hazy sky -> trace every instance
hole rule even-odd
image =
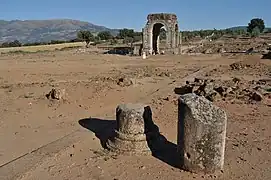
[[[256,17],[263,18],[267,26],[271,26],[271,0],[187,0],[123,0],[42,0],[0,0],[0,19],[8,20],[21,19],[19,20],[36,19],[60,19],[60,18],[81,20],[90,22],[98,25],[102,25],[111,28],[132,28],[140,31],[144,26],[146,22],[146,18],[149,13],[166,12],[171,12],[177,14],[179,21],[179,26],[181,30],[224,28],[240,25],[246,25],[252,18]]]

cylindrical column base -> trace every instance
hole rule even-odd
[[[142,104],[122,104],[117,107],[116,112],[117,128],[115,132],[115,137],[108,140],[107,147],[112,151],[118,152],[123,154],[124,153],[129,153],[151,154],[151,149],[149,148],[148,139],[153,137],[158,136],[158,127],[157,129],[152,120],[152,113],[150,107]]]

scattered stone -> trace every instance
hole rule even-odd
[[[214,87],[212,83],[207,83],[206,85],[205,83],[204,92],[206,96],[207,94],[207,96],[214,93],[214,89],[213,91]]]
[[[235,77],[231,80],[235,83],[239,83],[241,80],[238,78]]]
[[[220,98],[219,94],[217,92],[213,91],[211,91],[213,92],[206,95],[206,99],[207,99],[212,102],[216,101],[219,97]]]
[[[138,168],[143,170],[147,168],[144,166],[141,166]]]
[[[196,94],[196,95],[205,97],[207,99],[212,102],[220,100],[229,101],[233,103],[238,103],[233,99],[237,99],[242,100],[237,102],[241,103],[243,101],[249,103],[255,103],[255,101],[260,101],[264,98],[268,99],[271,95],[269,91],[271,91],[270,85],[268,80],[249,81],[249,82],[243,81],[245,82],[240,83],[241,80],[237,78],[233,78],[232,80],[228,80],[220,81],[222,80],[205,79],[195,78],[193,82],[186,81],[185,86],[177,87],[173,90],[176,94],[181,95],[192,93]]]
[[[241,157],[238,158],[243,161],[247,161],[247,160]]]
[[[233,144],[233,146],[238,147],[240,145],[238,144]]]
[[[240,70],[248,68],[252,67],[251,66],[247,64],[243,64],[242,62],[236,62],[238,63],[234,63],[230,65],[230,68],[233,70]]]
[[[46,95],[47,99],[63,100],[66,99],[67,96],[66,91],[65,89],[54,89],[54,88],[47,94]]]
[[[220,94],[220,95],[224,97],[227,90],[226,87],[220,86],[219,87],[214,89],[214,90]]]
[[[219,48],[217,52],[220,53],[225,53],[227,51],[223,48]]]
[[[225,111],[215,106],[209,101],[203,97],[198,96],[195,94],[189,93],[191,94],[182,95],[179,100],[178,115],[179,119],[178,124],[178,153],[180,154],[181,162],[181,166],[186,170],[196,173],[202,172],[207,173],[214,173],[217,171],[223,170],[224,162],[225,143],[226,137],[226,129],[227,117]]]
[[[271,59],[271,51],[267,52],[269,53],[263,54],[262,59]]]
[[[204,49],[203,54],[212,54],[213,53],[213,49],[210,48],[205,50]]]
[[[254,50],[253,46],[252,48],[249,48],[246,52],[246,54],[251,54]]]
[[[254,92],[251,97],[252,100],[256,101],[260,101],[264,98],[263,97],[259,92]]]
[[[194,81],[196,83],[200,83],[201,84],[205,81],[203,79],[195,78]]]
[[[125,78],[119,78],[117,83],[118,85],[123,87],[128,86],[129,86],[133,85],[133,81],[131,79],[127,78],[123,77]]]

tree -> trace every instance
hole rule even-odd
[[[260,34],[260,30],[257,26],[256,29],[255,27],[251,33],[251,37],[258,37]]]
[[[86,47],[88,48],[89,43],[92,41],[94,41],[94,37],[92,33],[90,31],[84,30],[82,30],[78,32],[77,35],[78,39],[79,39],[86,42]]]
[[[132,37],[130,38],[134,37],[135,33],[133,29],[129,29],[123,28],[125,29],[121,29],[119,32],[118,37],[123,39],[128,37]]]
[[[99,32],[97,36],[102,40],[108,40],[113,38],[113,37],[109,31],[101,31],[103,32]]]
[[[127,37],[124,39],[124,43],[130,45],[128,44],[132,44],[134,41],[135,40],[131,37]]]
[[[255,18],[253,19],[252,19],[248,25],[247,30],[249,33],[252,33],[255,28],[257,27],[259,30],[261,34],[264,30],[265,29],[265,25],[264,20],[263,20],[259,18]]]
[[[161,28],[160,31],[160,39],[162,40],[166,39],[166,30],[163,28]]]

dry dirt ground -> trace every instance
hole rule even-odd
[[[271,121],[270,96],[266,96],[263,102],[255,102],[219,100],[214,103],[224,109],[228,115],[227,135],[225,161],[225,170],[215,175],[192,174],[176,168],[177,112],[177,101],[178,95],[174,94],[174,88],[182,85],[187,80],[192,80],[196,77],[210,78],[228,80],[238,76],[245,85],[249,80],[271,79],[271,60],[261,60],[259,55],[238,55],[234,56],[206,55],[192,56],[186,55],[166,56],[154,56],[144,60],[139,57],[133,57],[113,55],[105,55],[93,52],[78,53],[74,50],[45,53],[4,55],[0,55],[0,179],[41,180],[54,179],[58,180],[91,179],[107,180],[144,179],[228,179],[250,180],[260,179],[271,180]],[[102,144],[115,125],[115,108],[119,103],[137,102],[149,104],[152,108],[154,122],[158,125],[161,133],[170,142],[165,146],[166,151],[151,156],[129,156],[110,153],[103,149]],[[44,96],[53,88],[66,88],[67,96],[66,101],[49,100]],[[241,70],[231,70],[229,65],[241,61],[258,65]],[[118,83],[120,78],[124,78],[124,83]]]

